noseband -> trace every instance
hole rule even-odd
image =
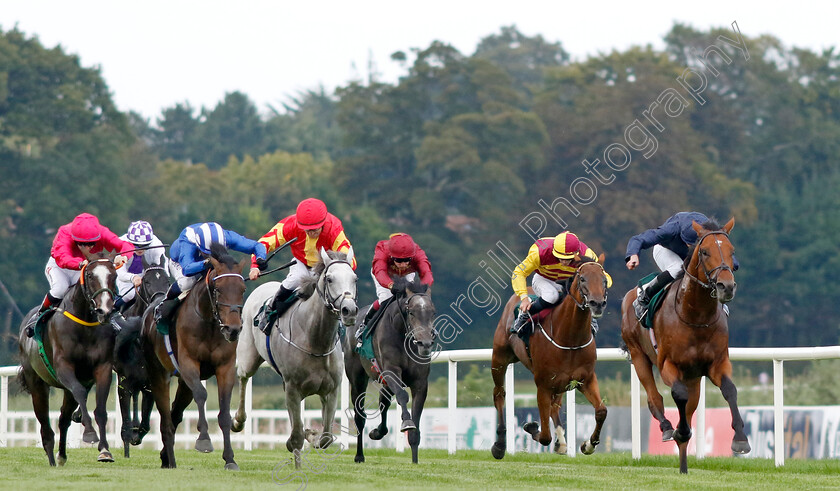
[[[322,291],[319,292],[324,303],[331,312],[335,314],[339,314],[341,304],[348,298],[355,302],[356,298],[351,292],[347,291],[340,293],[333,297],[330,296],[329,289],[325,280],[323,286]],[[332,260],[325,268],[321,275],[321,279],[325,278],[330,267],[336,264],[345,264],[352,268],[352,266],[348,261],[340,260]]]
[[[106,263],[112,263],[110,259],[101,258],[88,263],[82,268],[80,278],[80,283],[82,287],[82,291],[85,298],[89,304],[91,312],[95,312],[96,308],[95,302],[95,298],[102,293],[106,292],[111,294],[112,298],[116,299],[117,297],[116,293],[111,288],[107,286],[100,288],[92,293],[88,293],[88,288],[85,279],[88,272],[87,268],[92,264],[101,262]]]
[[[703,270],[704,274],[709,281],[707,283],[700,280],[689,272],[687,268],[683,268],[689,279],[697,283],[705,289],[710,289],[710,296],[717,299],[717,290],[715,286],[720,273],[724,271],[729,271],[734,274],[733,270],[723,260],[723,253],[721,248],[720,241],[716,241],[721,261],[720,265],[710,270],[706,270],[705,263],[699,258],[700,250],[700,246],[707,237],[715,235],[723,235],[729,240],[728,234],[723,231],[713,231],[705,234],[698,240],[696,253],[698,256],[699,267]]]
[[[227,326],[222,321],[219,314],[218,307],[220,305],[225,306],[229,308],[230,313],[242,312],[243,304],[229,304],[218,301],[219,291],[215,286],[215,281],[220,278],[227,277],[235,277],[240,279],[244,282],[242,275],[234,273],[225,273],[217,275],[211,279],[209,274],[205,277],[208,295],[210,299],[211,307],[214,317],[220,328],[223,329]]]

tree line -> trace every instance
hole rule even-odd
[[[20,315],[41,300],[48,287],[43,271],[56,229],[82,211],[91,212],[118,234],[133,220],[147,219],[166,243],[189,223],[212,220],[252,238],[258,238],[306,197],[319,196],[342,221],[360,260],[360,304],[375,299],[367,268],[376,242],[397,231],[409,232],[428,253],[435,272],[434,299],[439,313],[462,319],[463,330],[447,348],[488,348],[501,311],[479,299],[457,302],[481,278],[504,301],[510,293],[509,272],[488,260],[488,252],[502,246],[523,258],[535,235],[553,235],[567,228],[608,259],[605,265],[615,281],[598,338],[599,346],[618,346],[620,297],[654,264],[648,252],[642,259],[642,273],[624,269],[624,251],[629,237],[657,225],[677,211],[696,210],[723,220],[736,216],[732,237],[741,265],[729,324],[732,346],[792,346],[837,344],[840,325],[837,278],[840,274],[840,59],[834,47],[819,53],[786,45],[770,35],[747,37],[730,28],[700,30],[676,23],[665,37],[665,50],[636,47],[572,61],[560,42],[524,35],[511,25],[480,40],[473,54],[464,54],[443,41],[391,55],[405,70],[397,83],[384,83],[373,74],[327,93],[321,88],[300,93],[262,111],[242,92],[227,93],[214,108],[194,108],[185,102],[163,109],[154,121],[118,111],[99,69],[81,66],[78,58],[16,29],[0,32],[0,270],[0,281],[9,293],[0,295],[1,331],[6,334],[0,362],[13,363]]]

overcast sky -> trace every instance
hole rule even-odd
[[[299,91],[323,86],[329,91],[354,79],[367,78],[369,61],[373,61],[381,80],[394,82],[405,70],[389,58],[394,51],[426,48],[435,39],[447,42],[465,54],[471,54],[482,37],[499,32],[501,26],[515,24],[526,36],[541,35],[548,41],[559,41],[576,61],[597,53],[639,45],[663,46],[662,39],[676,20],[700,29],[727,26],[736,20],[744,37],[771,33],[788,45],[820,50],[838,44],[839,1],[792,2],[740,1],[571,2],[542,0],[496,1],[428,0],[421,2],[373,1],[289,1],[151,0],[135,1],[105,0],[0,0],[0,26],[5,32],[16,25],[28,35],[37,35],[42,44],[50,48],[60,44],[66,52],[79,55],[84,67],[99,66],[120,110],[135,110],[154,121],[162,109],[187,100],[196,108],[215,106],[227,92],[241,90],[264,111],[268,104],[278,107]]]

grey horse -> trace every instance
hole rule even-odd
[[[247,416],[244,405],[247,382],[266,359],[282,377],[285,385],[286,405],[292,425],[291,435],[286,443],[287,449],[294,454],[296,468],[300,468],[304,432],[301,414],[301,401],[311,395],[318,395],[321,401],[324,431],[314,443],[319,448],[326,448],[335,440],[330,431],[333,422],[344,365],[343,356],[338,337],[339,319],[346,326],[354,326],[358,309],[356,303],[356,285],[357,277],[352,268],[353,253],[352,248],[346,254],[319,250],[322,261],[313,268],[313,277],[304,281],[298,290],[300,300],[275,321],[268,338],[255,326],[254,319],[262,306],[275,295],[280,286],[280,282],[269,282],[258,287],[246,300],[243,310],[243,328],[237,349],[237,374],[240,380],[240,404],[234,419],[233,431],[242,431]]]

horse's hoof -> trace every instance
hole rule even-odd
[[[495,442],[491,448],[491,453],[495,459],[500,460],[505,456],[506,448],[506,444],[499,442]]]
[[[97,434],[95,430],[91,430],[89,431],[85,431],[83,435],[83,442],[91,444],[100,442]]]
[[[413,421],[410,419],[405,419],[407,420],[403,420],[401,426],[400,430],[401,432],[405,432],[411,430],[416,430],[417,428]]]
[[[555,441],[554,450],[555,453],[559,455],[567,455],[568,451],[568,448],[566,443],[562,443]]]
[[[100,453],[97,460],[100,462],[114,462],[114,459],[110,451],[106,450],[104,450],[100,452]]]
[[[537,435],[539,432],[539,423],[533,421],[525,424],[522,427],[524,431],[530,434],[536,439]]]
[[[667,430],[663,431],[662,436],[662,442],[672,441],[673,440],[674,430],[670,429],[671,430]]]
[[[230,462],[225,464],[224,468],[225,470],[234,471],[238,471],[240,470],[238,465],[234,462]]]
[[[140,426],[137,432],[138,443],[137,444],[141,443],[146,434],[150,431],[150,428]]]
[[[309,428],[305,428],[307,429],[304,429],[304,440],[311,444],[315,444],[315,437],[320,433],[317,431]]]
[[[245,423],[244,419],[241,423],[238,419],[234,419],[233,424],[232,422],[231,430],[234,432],[240,432],[244,429]]]
[[[82,419],[81,412],[78,410],[71,415],[71,421],[75,423],[81,423]]]
[[[748,441],[733,441],[731,447],[732,451],[737,454],[745,454],[750,452],[751,448]]]
[[[324,433],[318,441],[315,447],[318,449],[327,449],[333,443],[337,440],[337,436],[328,433]]]
[[[364,463],[365,461],[365,457],[362,455],[356,455],[354,459],[355,462],[358,463]]]
[[[378,427],[376,428],[375,428],[369,433],[369,437],[373,440],[381,440],[388,433],[388,429],[386,428],[385,427],[384,431],[380,431]]]
[[[207,439],[205,440],[197,440],[195,445],[195,449],[200,452],[205,453],[211,453],[214,449],[211,440]]]
[[[580,449],[583,454],[587,455],[591,455],[594,451],[595,450],[595,446],[590,443],[589,441],[584,441],[586,442],[582,443]]]
[[[63,466],[66,464],[67,458],[68,457],[59,455],[56,460],[59,466]]]
[[[674,432],[674,440],[678,443],[683,443],[687,442],[691,439],[692,435],[692,433],[690,429],[689,429],[687,433],[688,434],[682,434],[677,431]]]

